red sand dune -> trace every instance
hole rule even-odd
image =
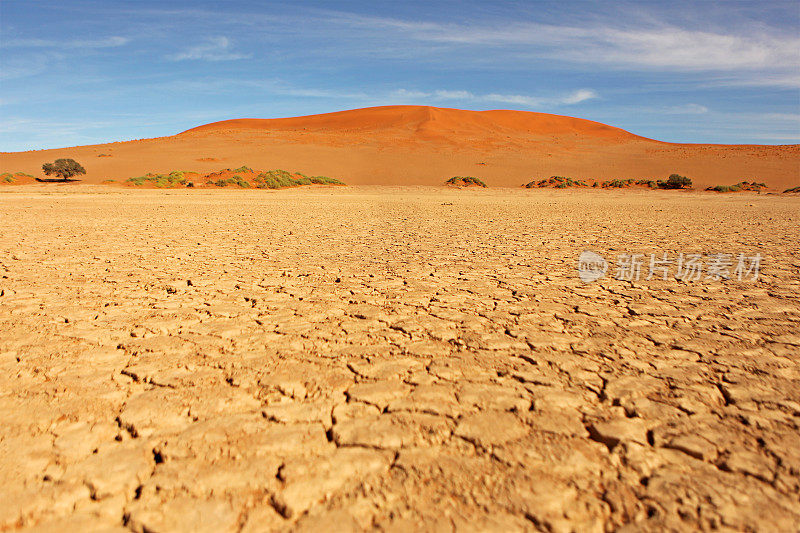
[[[691,177],[697,187],[756,180],[778,190],[800,184],[800,145],[765,146],[759,145],[672,144],[649,139],[604,124],[571,117],[529,112],[499,110],[483,112],[419,106],[385,106],[292,118],[274,119],[235,119],[203,125],[169,137],[79,147],[0,154],[0,172],[27,172],[41,177],[41,164],[59,157],[71,157],[81,162],[88,171],[83,181],[96,184],[108,179],[122,180],[150,172],[165,173],[176,169],[206,173],[226,167],[280,168],[338,178],[349,184],[440,185],[453,175],[479,176],[490,186],[517,186],[537,178],[559,175],[582,179],[664,178],[674,172]]]

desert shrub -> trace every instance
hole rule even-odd
[[[250,183],[245,180],[240,176],[236,175],[228,178],[222,178],[216,181],[209,181],[208,184],[214,185],[218,187],[226,187],[229,185],[235,185],[242,188],[250,188]]]
[[[86,170],[75,160],[68,158],[59,158],[61,159],[56,159],[54,163],[46,163],[41,166],[46,175],[55,175],[66,181],[70,178],[77,175],[86,173]]]
[[[548,187],[562,188],[573,187],[589,187],[585,180],[575,180],[569,177],[561,176],[552,176],[548,178],[539,180],[534,180],[524,185],[525,188]]]
[[[684,176],[677,174],[672,174],[664,181],[660,179],[657,183],[658,187],[662,189],[679,189],[688,188],[692,186],[692,180]]]
[[[232,169],[231,172],[237,173],[244,172],[248,172],[252,173],[255,171],[251,168],[246,166],[245,166],[240,167],[235,169]]]
[[[308,178],[312,184],[331,185],[345,185],[344,183],[337,179],[324,176],[313,176]]]
[[[485,188],[488,186],[480,179],[475,177],[469,176],[457,176],[447,179],[446,184],[459,186],[466,186],[475,185]]]
[[[796,186],[798,187],[789,188],[783,191],[785,193],[800,193],[800,186]]]
[[[167,174],[155,174],[149,173],[143,176],[131,178],[125,181],[136,186],[141,186],[147,183],[150,183],[158,188],[167,188],[180,186],[186,183],[184,172],[180,171],[174,171]]]
[[[2,173],[4,174],[0,174],[0,181],[4,182],[5,183],[13,183],[15,180],[12,174],[10,173]]]
[[[753,182],[742,181],[734,185],[729,186],[723,185],[719,185],[712,187],[708,187],[705,191],[726,192],[732,192],[749,191],[760,192],[762,188],[766,188],[766,184],[753,181]]]
[[[742,181],[735,185],[743,190],[751,191],[760,192],[760,190],[765,188],[768,186],[764,183],[760,183],[755,181],[750,182],[746,181]]]
[[[292,177],[291,173],[278,169],[260,173],[254,180],[258,188],[265,188],[276,189],[296,186],[296,182]]]
[[[738,192],[742,190],[738,185],[729,186],[725,185],[715,185],[717,186],[709,187],[705,191],[711,191],[724,193],[733,192]]]
[[[314,176],[310,177],[300,173],[292,174],[287,171],[278,169],[260,173],[254,180],[257,187],[275,189],[293,187],[316,184],[321,185],[344,185],[344,183],[338,180],[324,176]],[[298,175],[298,178],[293,177]]]

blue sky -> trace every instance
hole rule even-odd
[[[665,141],[775,144],[800,143],[800,4],[796,1],[663,2],[557,1],[351,1],[337,2],[157,1],[3,0],[0,4],[0,151],[25,150],[169,135],[208,122],[240,117],[284,117],[379,105],[416,104],[472,109],[513,109],[570,115],[599,121]]]

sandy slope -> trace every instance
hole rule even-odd
[[[259,532],[264,531],[611,531],[630,523],[629,531],[800,531],[800,242],[795,238],[800,207],[794,197],[748,193],[722,196],[654,191],[461,190],[389,187],[357,187],[295,190],[126,190],[97,186],[4,187],[0,196],[0,531],[33,525],[37,531]],[[646,263],[639,283],[613,279],[617,254],[759,253],[764,257],[759,281],[648,279]],[[588,247],[613,263],[608,276],[588,285],[577,279],[576,258]]]
[[[533,179],[557,175],[591,179],[662,178],[674,172],[690,176],[698,187],[734,183],[745,179],[765,182],[774,190],[800,185],[800,145],[771,146],[753,145],[699,145],[663,143],[599,123],[570,117],[518,111],[472,111],[416,106],[387,106],[284,119],[238,119],[204,125],[170,137],[60,149],[0,154],[0,171],[23,171],[41,176],[41,163],[60,157],[75,157],[89,170],[85,182],[98,183],[107,178],[120,180],[150,172],[189,170],[207,172],[228,167],[280,168],[339,178],[350,184],[438,185],[452,175],[471,175],[482,177],[491,186],[516,186]]]

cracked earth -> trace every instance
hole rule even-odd
[[[268,191],[137,191],[57,187],[4,189],[0,205],[0,529],[47,531],[270,531],[274,530],[597,531],[705,530],[792,531],[800,530],[800,210],[796,198],[749,194],[723,197],[704,193],[363,188]],[[610,258],[622,253],[761,253],[761,278],[756,282],[660,279],[582,283],[576,273],[577,256],[587,248]]]

